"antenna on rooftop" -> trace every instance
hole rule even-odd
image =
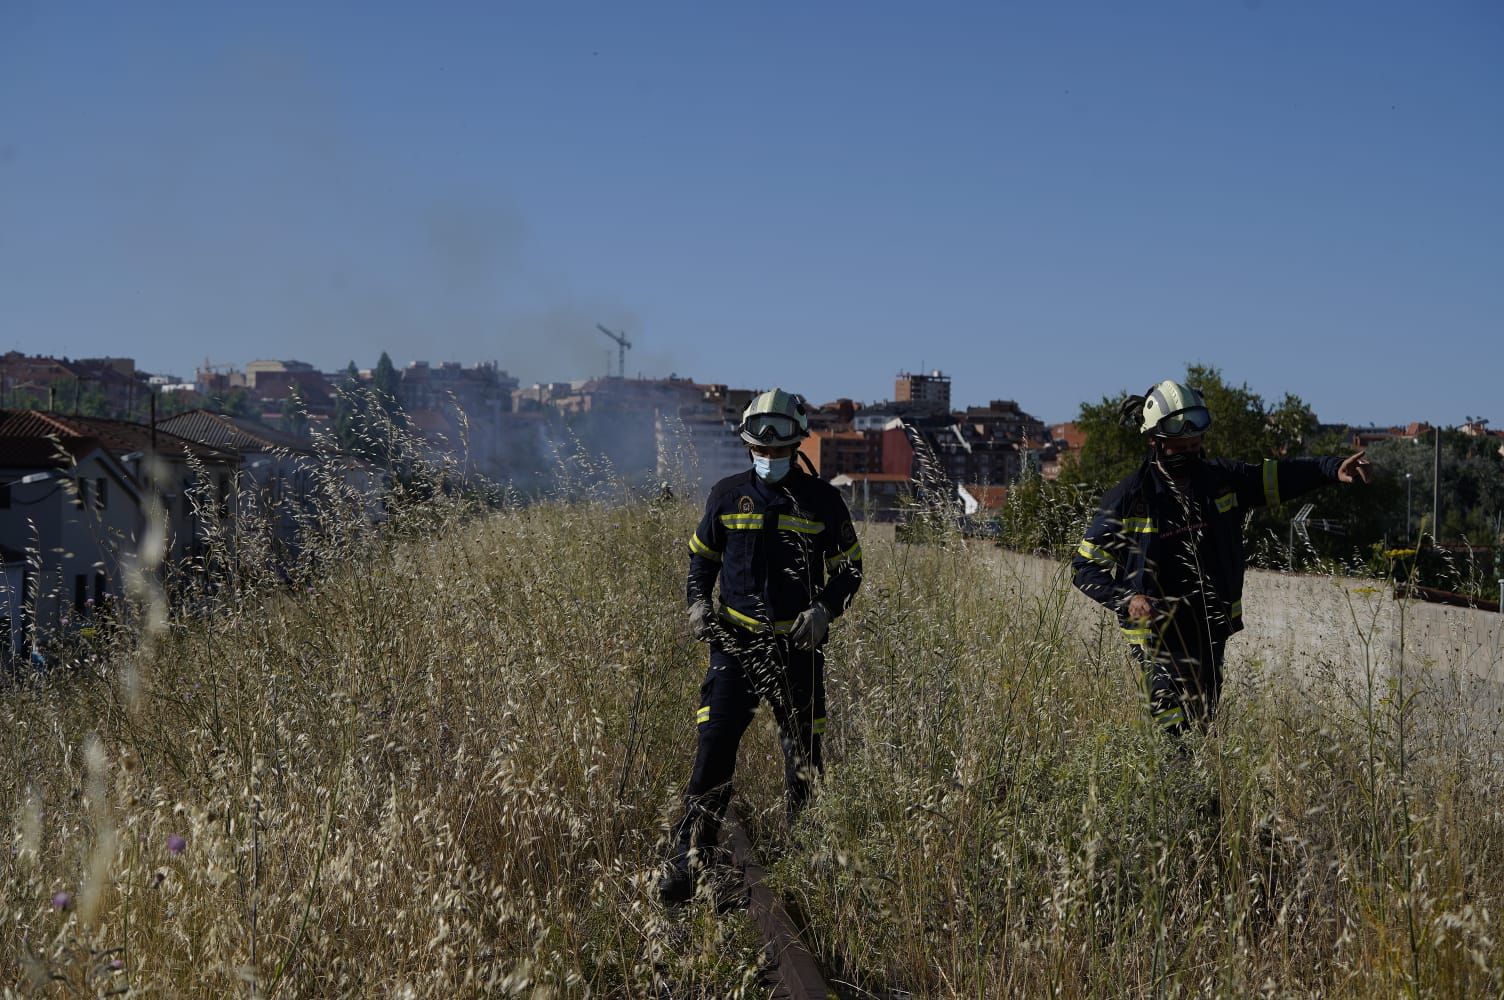
[[[625,366],[625,352],[633,346],[622,333],[610,329],[601,324],[597,323],[597,329],[617,343],[619,355],[618,376],[624,378]]]

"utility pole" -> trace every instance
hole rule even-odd
[[[1411,502],[1412,490],[1412,474],[1408,472],[1405,475],[1407,487],[1407,513],[1405,535],[1407,545],[1409,540],[1409,533],[1411,529],[1411,516],[1412,506]]]
[[[1439,490],[1441,467],[1441,429],[1439,425],[1435,430],[1435,444],[1433,468],[1433,540],[1436,545],[1440,546],[1440,520],[1441,512],[1439,502]]]

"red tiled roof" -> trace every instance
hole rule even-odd
[[[234,452],[204,445],[157,428],[154,442],[152,429],[146,425],[115,419],[66,415],[43,411],[29,410],[12,413],[0,423],[0,436],[40,438],[63,437],[93,437],[107,450],[118,455],[155,448],[161,454],[178,457],[192,456],[200,461],[217,464],[238,462],[239,455]]]
[[[195,409],[158,421],[159,436],[164,430],[181,437],[219,449],[246,451],[283,451],[307,453],[312,450],[308,441],[253,421],[203,409]]]

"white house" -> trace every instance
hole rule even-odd
[[[200,554],[205,533],[216,525],[204,523],[205,516],[215,521],[227,514],[240,458],[237,453],[200,444],[159,429],[128,421],[32,410],[12,412],[0,421],[0,436],[44,440],[77,437],[93,439],[123,466],[146,496],[154,490],[163,510],[167,532],[166,562],[173,565],[183,564]]]
[[[137,553],[144,523],[140,489],[131,472],[96,439],[79,436],[47,438],[0,436],[0,546],[4,551],[4,591],[0,595],[0,624],[9,632],[9,654],[16,655],[42,637],[84,622],[103,604],[121,594],[123,561]]]

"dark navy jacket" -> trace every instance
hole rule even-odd
[[[1204,460],[1196,467],[1177,498],[1170,482],[1148,461],[1106,493],[1073,559],[1074,583],[1084,594],[1117,612],[1123,633],[1130,643],[1143,644],[1151,637],[1149,628],[1129,622],[1126,603],[1136,593],[1160,600],[1194,598],[1224,637],[1242,629],[1242,595],[1244,568],[1243,526],[1249,508],[1282,503],[1335,480],[1342,459],[1324,457],[1247,463],[1227,460]],[[1170,526],[1202,535],[1207,558],[1197,566],[1203,583],[1199,594],[1165,593],[1161,582],[1186,577],[1171,561],[1185,558],[1185,546],[1164,538]]]
[[[778,484],[766,484],[750,469],[722,480],[711,489],[703,517],[689,543],[691,556],[687,592],[689,602],[709,600],[719,577],[722,620],[746,631],[788,633],[796,616],[818,599],[835,620],[847,607],[861,584],[861,549],[847,506],[837,488],[794,467]]]

